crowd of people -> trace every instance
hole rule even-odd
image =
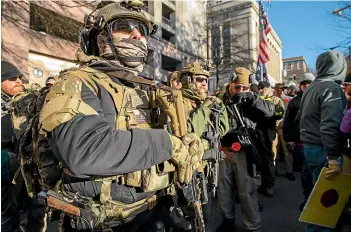
[[[80,32],[80,48],[77,52],[77,62],[80,67],[61,71],[58,76],[48,78],[43,89],[25,89],[22,82],[22,74],[15,65],[3,60],[1,64],[1,148],[2,152],[1,199],[1,219],[2,231],[46,231],[48,221],[59,220],[58,231],[209,231],[213,204],[212,200],[216,197],[222,222],[217,231],[235,231],[235,203],[240,202],[244,231],[273,231],[268,228],[262,228],[260,213],[263,209],[258,198],[259,191],[267,197],[275,197],[275,175],[282,175],[291,181],[296,181],[296,173],[300,171],[302,192],[300,210],[302,211],[323,167],[327,167],[325,178],[331,180],[341,171],[351,173],[349,138],[351,131],[351,114],[347,103],[351,101],[351,73],[347,73],[346,58],[338,51],[328,51],[317,57],[316,74],[305,73],[298,78],[298,85],[285,86],[282,82],[271,86],[268,81],[262,81],[257,84],[250,83],[251,72],[245,67],[235,67],[225,88],[210,96],[208,89],[209,72],[200,63],[194,62],[168,76],[167,86],[139,76],[147,55],[146,38],[156,30],[140,10],[139,5],[131,1],[127,3],[102,3],[87,19]],[[331,229],[309,224],[308,231],[332,231]],[[285,173],[279,173],[282,162],[284,166]],[[25,220],[21,220],[21,213],[26,213]],[[345,221],[340,220],[339,229]]]

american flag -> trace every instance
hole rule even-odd
[[[261,64],[264,64],[270,61],[269,55],[268,51],[269,49],[267,41],[267,36],[271,31],[272,29],[270,24],[268,20],[266,15],[264,15],[262,21],[263,19],[265,27],[262,31],[261,36],[262,40],[260,45],[259,48],[259,55],[258,59]]]
[[[257,82],[260,82],[261,80],[261,68],[259,60],[257,63],[256,75],[255,76]],[[263,77],[263,81],[268,81],[267,70],[265,64],[263,64],[262,67]]]

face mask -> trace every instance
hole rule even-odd
[[[135,68],[145,63],[148,51],[147,48],[146,44],[141,41],[132,39],[122,38],[117,37],[113,38],[113,45],[115,46],[118,55],[121,60],[118,60],[125,66]],[[100,56],[108,60],[113,60],[115,59],[113,55],[112,51],[108,43],[104,42],[101,47],[100,52],[101,50]]]

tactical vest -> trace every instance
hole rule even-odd
[[[145,129],[158,128],[166,129],[164,128],[167,123],[167,116],[163,111],[154,112],[156,109],[151,106],[150,92],[134,88],[122,86],[112,81],[111,78],[103,73],[90,68],[84,68],[74,71],[70,71],[72,76],[74,75],[79,78],[98,96],[98,89],[97,84],[103,86],[109,93],[112,97],[118,115],[115,121],[115,128],[118,130],[129,130],[133,128]],[[170,171],[169,168],[168,161],[167,164],[156,165],[147,170],[139,171],[116,177],[113,177],[113,180],[117,178],[119,183],[132,187],[138,187],[147,192],[155,191],[169,187],[171,183],[170,176],[166,173],[176,171],[172,168]],[[166,165],[168,170],[163,170]]]
[[[99,71],[87,67],[79,69],[73,69],[65,70],[60,73],[60,80],[54,85],[60,85],[72,77],[77,78],[83,83],[98,97],[99,91],[98,85],[103,86],[111,96],[115,106],[117,116],[115,122],[115,128],[119,130],[129,130],[133,128],[147,129],[154,128],[164,128],[167,122],[167,116],[163,111],[155,109],[155,104],[150,104],[151,93],[143,90],[126,87],[112,81],[110,77]],[[98,219],[96,225],[110,221],[119,220],[117,221],[125,222],[130,220],[139,213],[154,207],[158,200],[156,195],[128,205],[112,200],[111,193],[111,186],[113,182],[123,185],[140,188],[143,192],[154,192],[160,190],[167,191],[167,194],[175,194],[173,176],[176,167],[167,161],[161,164],[153,166],[148,169],[122,175],[107,177],[98,177],[91,178],[95,181],[102,182],[100,197],[100,201],[92,203],[92,211]],[[46,107],[40,112],[39,123],[40,139],[34,142],[33,148],[40,176],[42,188],[48,190],[64,193],[63,185],[60,180],[62,170],[71,175],[70,171],[64,168],[50,150],[50,152],[43,152],[42,145],[48,146],[46,137],[48,132],[51,132],[56,126],[69,120],[72,112],[87,115],[97,115],[98,113],[88,105],[81,100],[79,94],[73,91],[71,96],[67,97],[69,103],[65,107],[64,116],[57,122],[48,117],[55,109],[63,106],[62,99],[50,98],[50,94],[46,95],[45,103]],[[69,88],[69,86],[64,86],[64,88]]]
[[[187,117],[188,125],[187,127],[189,131],[188,132],[190,133],[194,131],[191,131],[191,127],[192,128],[190,124],[189,117],[192,113],[195,110],[200,107],[204,100],[195,98],[196,97],[186,96],[190,94],[187,94],[183,89],[183,98],[184,112]],[[211,153],[213,148],[211,146],[208,140],[204,138],[204,134],[202,135],[198,135],[200,138],[204,148],[204,157],[208,156],[207,153]],[[203,172],[207,174],[208,170],[206,167],[208,163],[206,160],[204,160],[198,171]],[[212,127],[211,122],[204,122],[203,121],[205,130],[204,128],[205,133],[209,131],[215,129],[213,128]]]

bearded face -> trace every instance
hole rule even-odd
[[[22,81],[19,77],[16,77],[12,78],[5,80],[1,82],[1,88],[3,92],[10,96],[13,96],[24,91],[24,87]]]
[[[207,97],[208,93],[208,77],[204,75],[195,75],[193,76],[195,83],[195,89],[193,89],[203,97]]]

